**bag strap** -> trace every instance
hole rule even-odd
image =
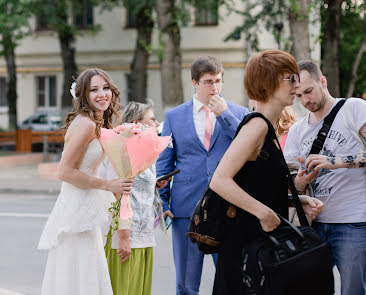
[[[326,138],[329,132],[335,118],[338,112],[344,104],[346,100],[342,98],[336,105],[328,115],[324,119],[323,125],[319,131],[317,137],[314,141],[311,150],[309,154],[318,154],[323,147]],[[289,185],[298,216],[299,217],[300,225],[305,226],[309,226],[309,224],[304,211],[302,207],[301,202],[298,196],[298,193],[296,189],[292,177],[288,168],[288,175]],[[282,155],[285,162],[285,159],[282,152]]]
[[[288,174],[288,182],[289,186],[293,199],[297,214],[298,214],[299,221],[301,226],[310,226],[304,211],[296,189],[291,175],[289,170],[287,166]],[[283,159],[285,162],[285,159],[283,155]]]
[[[346,101],[345,99],[341,99],[331,111],[324,119],[323,125],[322,126],[318,133],[316,138],[313,142],[312,147],[309,153],[310,154],[319,154],[319,153],[322,149],[326,138],[329,132],[335,118],[338,112],[344,104]]]
[[[281,149],[281,155],[283,160],[286,165],[287,171],[288,184],[291,192],[294,204],[298,215],[299,221],[301,226],[310,226],[304,211],[296,188],[289,169],[286,162],[286,161],[283,153]],[[276,136],[276,140],[279,147],[280,146],[277,137]]]
[[[280,145],[274,128],[270,121],[262,114],[257,112],[254,112],[247,115],[240,124],[239,126],[236,134],[238,134],[242,126],[248,122],[251,119],[255,117],[259,117],[263,119],[267,124],[269,130],[268,131],[271,137],[272,138],[276,141],[281,154],[283,160],[287,168],[287,172],[288,184],[292,194],[294,203],[297,211],[300,223],[303,226],[309,226],[309,224],[306,217],[299,198],[298,193],[296,189],[291,176],[290,171],[286,163],[286,161],[282,151],[280,148]]]

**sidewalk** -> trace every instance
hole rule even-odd
[[[0,193],[20,193],[43,194],[58,194],[61,186],[61,181],[54,179],[55,172],[54,165],[45,165],[42,161],[42,157],[40,157],[36,154],[29,154],[28,156],[23,154],[9,157],[0,157]],[[53,179],[41,178],[39,173],[41,172],[42,177],[51,177]],[[40,167],[41,171],[38,171]]]
[[[55,177],[54,164],[53,162],[51,166],[46,163],[42,163],[42,154],[32,153],[34,154],[22,154],[4,157],[0,157],[0,193],[7,194],[51,194],[57,196],[60,190],[61,185],[61,181],[54,179],[46,179],[40,177],[40,171],[43,177]],[[26,295],[26,294],[17,292],[10,290],[0,288],[0,295]]]
[[[20,293],[4,289],[1,289],[0,287],[0,295],[27,295],[23,293]]]

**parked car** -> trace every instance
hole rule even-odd
[[[40,112],[37,112],[25,119],[19,126],[20,129],[30,129],[36,131],[46,131],[55,130],[59,129],[62,125],[63,118],[62,117],[59,113],[55,112],[49,112],[44,111]]]

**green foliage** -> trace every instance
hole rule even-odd
[[[282,37],[281,33],[282,29],[281,25],[287,19],[289,11],[289,5],[295,6],[292,2],[296,2],[295,0],[291,0],[289,4],[288,1],[280,0],[250,1],[241,0],[247,4],[245,10],[239,10],[232,5],[226,3],[230,13],[236,13],[243,16],[243,24],[235,28],[225,39],[225,41],[236,38],[232,38],[244,31],[246,40],[251,40],[252,44],[252,48],[258,50],[258,37],[262,32],[261,26],[264,26],[265,30],[272,33],[275,38],[279,43]]]
[[[366,38],[366,4],[363,2],[358,5],[353,1],[349,0],[343,2],[342,9],[339,42],[339,58],[341,89],[342,96],[346,95],[348,88],[352,72],[352,66],[363,39]],[[366,92],[366,51],[362,57],[357,73],[358,77],[355,87],[354,93],[361,93]]]
[[[0,0],[0,33],[1,37],[0,44],[2,45],[3,49],[0,54],[4,54],[4,49],[8,48],[8,49],[12,48],[13,50],[18,44],[18,42],[28,34],[30,33],[29,25],[28,21],[30,14],[30,8],[31,10],[30,2],[26,0]]]
[[[74,19],[76,15],[82,11],[82,4],[80,0],[28,0],[32,2],[33,9],[33,13],[36,17],[40,19],[47,20],[47,24],[49,29],[53,31],[57,32],[61,35],[69,34],[73,35],[78,34],[85,35],[83,34],[91,35],[97,31],[101,30],[101,25],[95,24],[89,25],[81,30],[74,23]],[[98,5],[100,2],[100,0],[91,0],[90,2],[94,5]],[[70,23],[70,16],[72,20]]]
[[[122,196],[119,196],[118,200],[117,200],[111,204],[111,206],[108,210],[111,214],[112,212],[112,222],[111,222],[109,231],[106,237],[112,237],[115,231],[119,229],[120,208],[121,204],[121,200]]]
[[[155,0],[96,0],[97,2],[100,6],[102,10],[111,10],[116,7],[124,7],[130,11],[135,17],[139,14],[141,10],[147,8],[145,7],[149,7],[153,8],[155,4]],[[153,19],[153,16],[151,12],[145,11],[150,15],[151,19]]]

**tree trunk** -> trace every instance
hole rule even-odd
[[[145,6],[138,12],[136,16],[137,26],[137,37],[133,60],[131,64],[130,85],[130,91],[128,99],[144,103],[146,102],[147,94],[147,68],[150,54],[149,49],[151,42],[151,37],[154,24],[152,17],[152,10],[151,6]]]
[[[329,91],[332,96],[337,97],[341,96],[340,95],[339,64],[338,59],[338,47],[339,35],[340,17],[342,0],[328,0],[324,1],[329,7],[325,10],[325,13],[322,13],[322,17],[325,17],[324,21],[322,21],[323,26],[322,31],[324,37],[321,46],[322,70],[324,75],[327,77]]]
[[[75,57],[74,38],[73,34],[67,33],[59,33],[59,38],[61,49],[61,54],[63,66],[64,79],[63,80],[63,90],[62,94],[61,105],[62,109],[70,109],[72,106],[72,97],[70,93],[70,89],[71,85],[74,81],[74,77],[76,77],[77,73],[77,66],[75,61]]]
[[[180,29],[177,22],[178,17],[175,12],[175,0],[156,0],[156,9],[158,17],[158,22],[161,33],[162,52],[160,57],[162,96],[165,106],[174,106],[183,102],[183,91],[181,73],[181,67],[182,61],[180,47]]]
[[[59,0],[56,7],[57,11],[56,10],[57,17],[63,25],[59,24],[57,30],[61,51],[61,55],[63,66],[63,72],[64,76],[63,83],[63,88],[61,102],[62,112],[70,111],[72,105],[72,97],[70,93],[70,89],[71,85],[74,81],[74,77],[76,77],[77,73],[77,67],[75,59],[75,52],[74,33],[71,28],[68,24],[68,17],[67,10],[64,8],[67,7],[66,2]]]
[[[310,0],[297,0],[294,6],[290,7],[289,14],[289,22],[291,34],[292,39],[293,43],[292,53],[297,61],[310,60],[310,52],[309,29],[309,10]],[[292,107],[298,117],[303,117],[307,112],[306,110],[296,98]]]
[[[354,62],[353,65],[352,70],[351,79],[349,83],[349,86],[346,97],[348,98],[352,96],[354,91],[355,85],[357,81],[357,73],[360,62],[363,54],[366,50],[366,36],[365,36],[362,41],[359,49]]]
[[[17,81],[16,70],[15,55],[14,48],[15,50],[15,45],[12,40],[11,36],[3,34],[3,44],[4,54],[6,62],[8,79],[7,88],[8,115],[9,129],[12,130],[16,130],[17,126]]]
[[[293,42],[293,48],[292,53],[297,61],[306,60],[310,60],[310,52],[309,29],[309,7],[311,0],[296,0],[297,5],[295,7],[291,7],[289,11],[289,22],[292,40]]]

